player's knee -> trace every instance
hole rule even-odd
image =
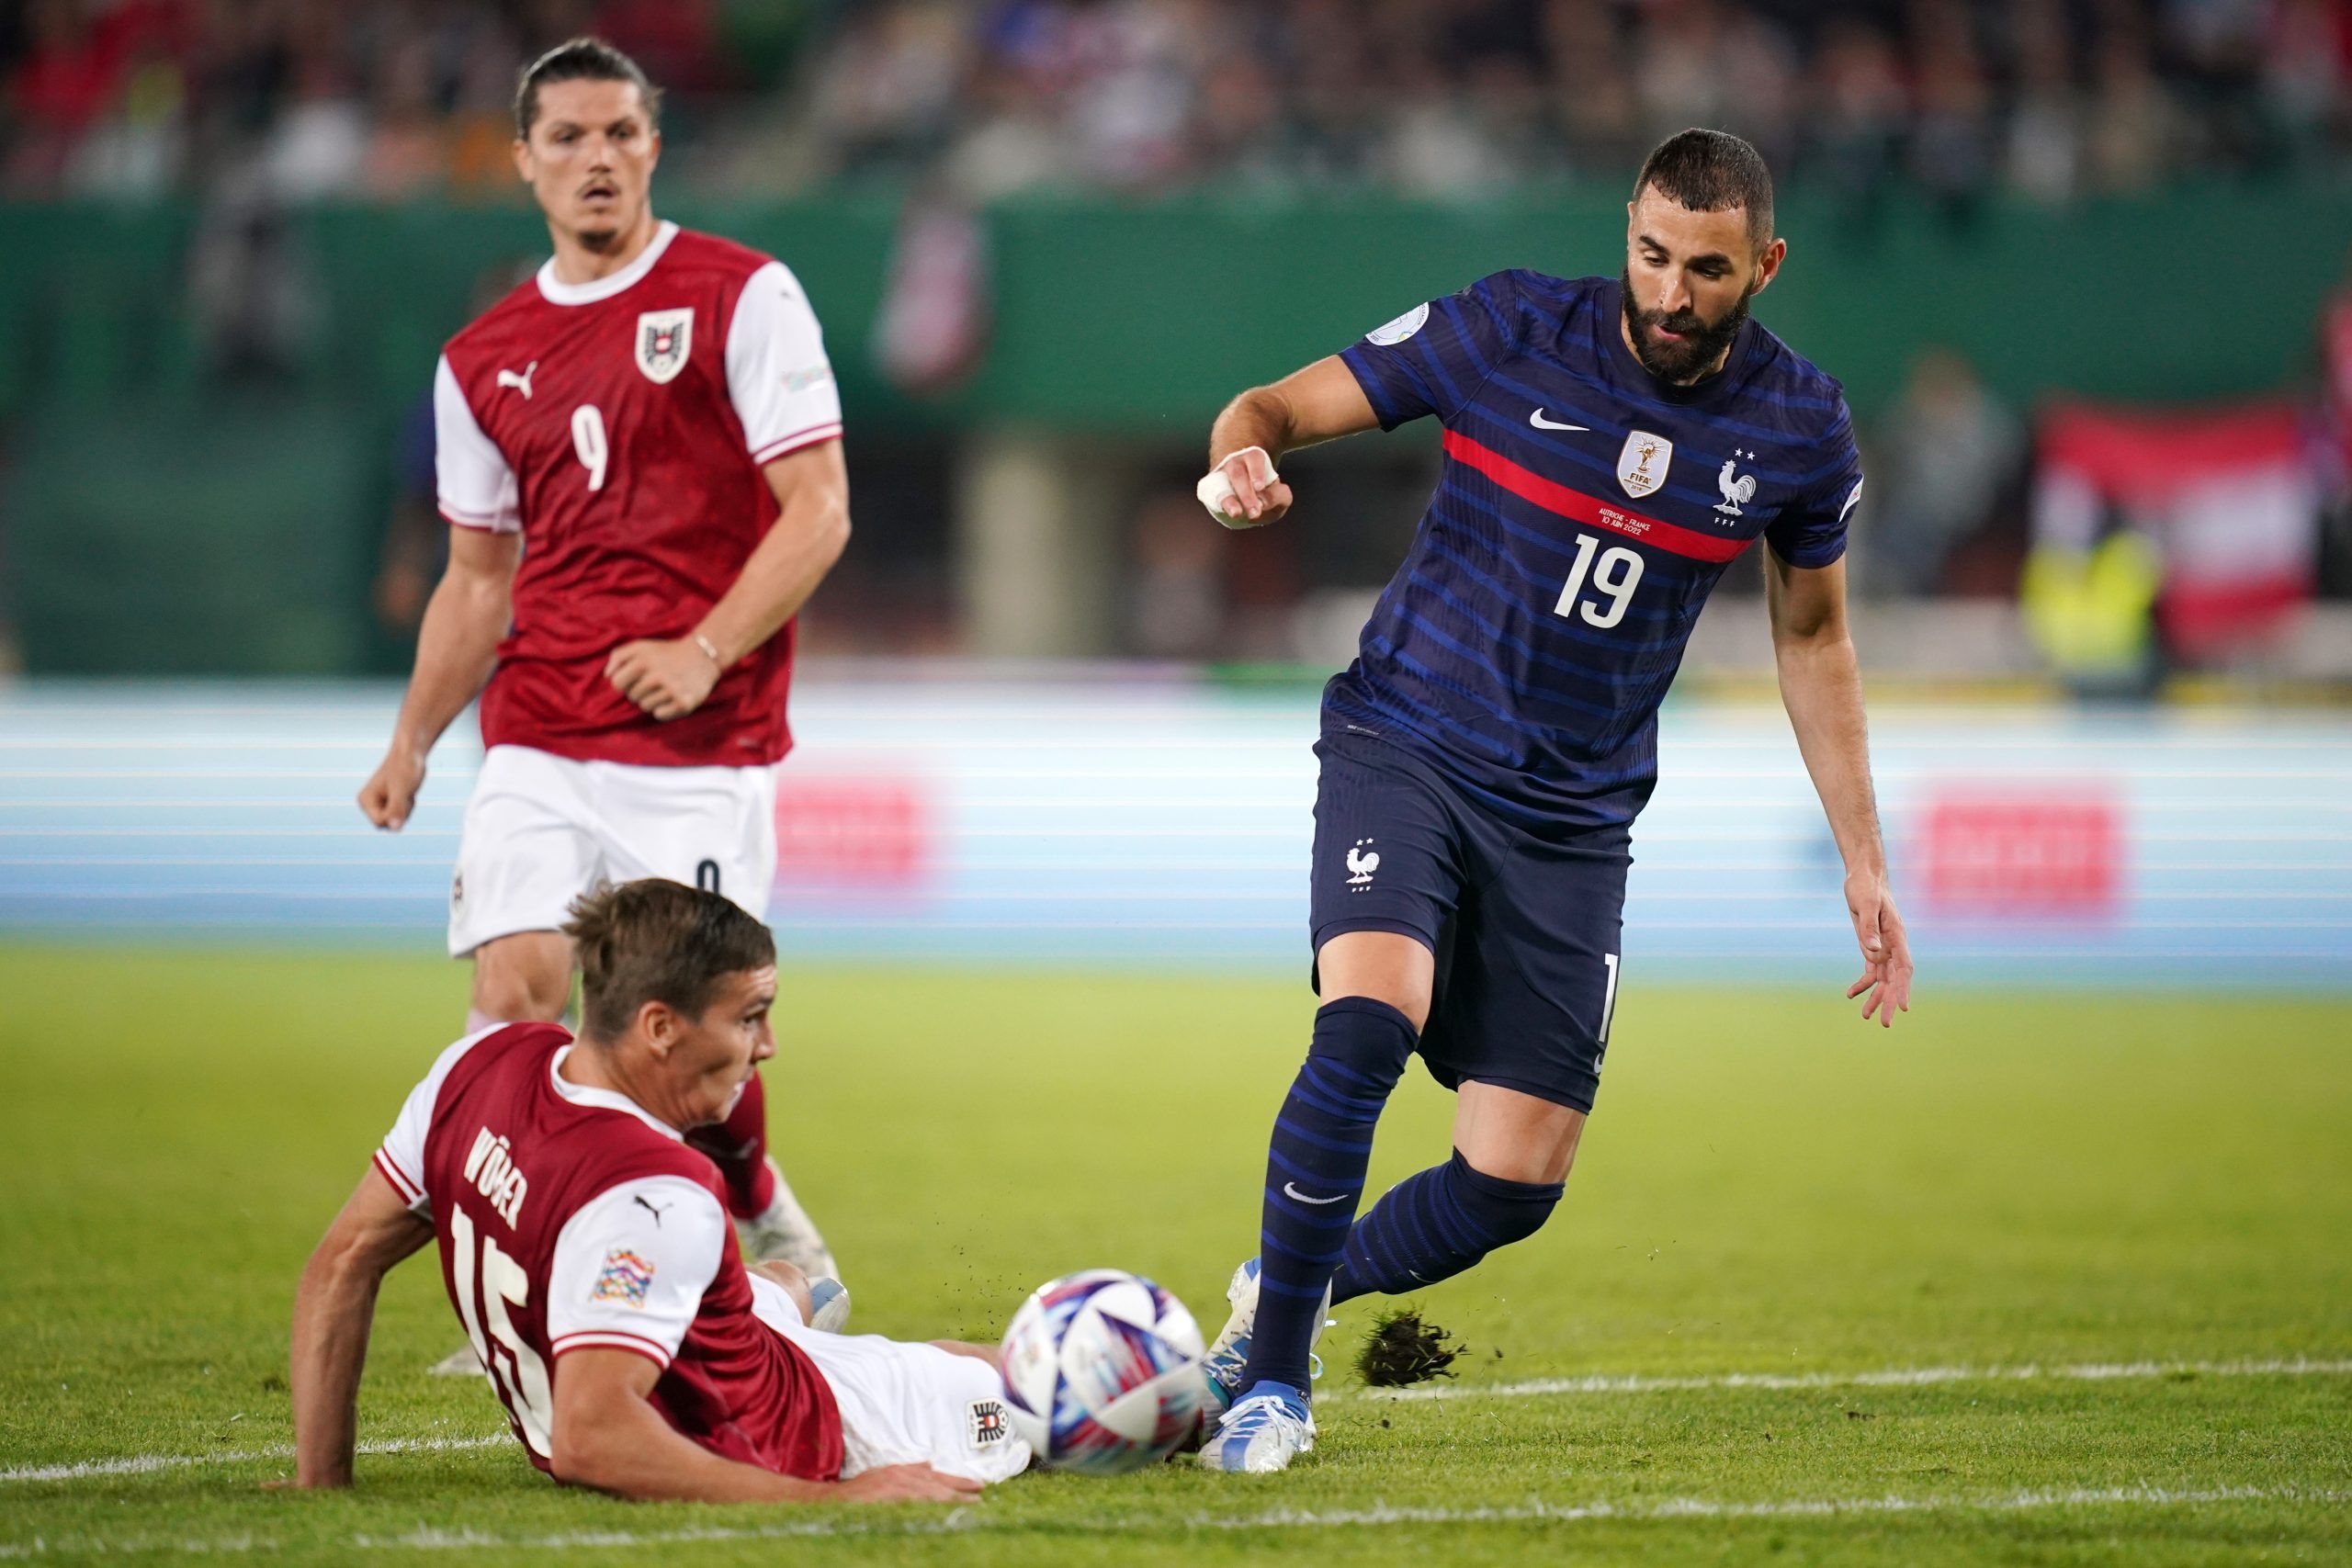
[[[1449,1159],[1445,1179],[1448,1195],[1454,1204],[1490,1242],[1490,1247],[1499,1247],[1532,1236],[1545,1224],[1563,1195],[1564,1183],[1526,1183],[1476,1170],[1458,1149]]]
[[[512,974],[479,976],[475,987],[475,1010],[484,1017],[505,1022],[557,1021],[561,1019],[568,998],[568,992],[533,982],[529,977]]]
[[[809,1324],[814,1316],[813,1299],[807,1273],[793,1264],[779,1258],[763,1260],[750,1265],[751,1270],[763,1276],[784,1289],[793,1301],[804,1324]]]
[[[525,943],[503,939],[484,945],[475,955],[474,1008],[479,1013],[505,1021],[554,1021],[560,1019],[570,999],[571,967],[543,943]]]
[[[1319,990],[1327,1003],[1356,997],[1379,1001],[1402,1013],[1416,1032],[1425,1026],[1433,997],[1435,967],[1432,951],[1419,940],[1395,931],[1347,931],[1328,939],[1317,950],[1316,970]]]
[[[1372,998],[1350,996],[1327,1002],[1318,1010],[1307,1062],[1340,1068],[1348,1089],[1384,1098],[1396,1085],[1419,1039],[1412,1020],[1393,1005]]]

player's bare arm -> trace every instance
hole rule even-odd
[[[1320,359],[1271,385],[1250,389],[1234,399],[1214,423],[1210,442],[1211,468],[1197,490],[1204,504],[1228,527],[1255,527],[1272,523],[1285,513],[1294,500],[1291,487],[1278,479],[1275,463],[1287,453],[1324,441],[1378,428],[1378,419],[1359,383],[1337,355]]]
[[[339,1488],[352,1484],[358,1391],[380,1282],[392,1268],[434,1239],[432,1224],[410,1210],[381,1174],[370,1167],[310,1258],[298,1287],[292,1329],[289,1373],[296,1433],[296,1486],[306,1488]]]
[[[496,650],[511,618],[511,591],[522,551],[522,536],[453,525],[448,564],[428,604],[421,627],[415,663],[387,754],[357,796],[362,812],[379,828],[397,832],[408,819],[425,774],[429,751],[447,727],[483,689],[496,666]]]
[[[1812,570],[1791,567],[1767,550],[1768,599],[1780,687],[1800,749],[1846,866],[1845,893],[1864,963],[1864,971],[1847,995],[1866,998],[1861,1014],[1891,1028],[1894,1013],[1908,1010],[1913,965],[1904,925],[1888,886],[1885,859],[1869,766],[1866,719],[1858,662],[1847,625],[1844,561]]]
[[[621,694],[659,721],[691,714],[707,696],[725,670],[763,645],[801,609],[845,549],[850,533],[847,474],[840,441],[825,441],[775,459],[762,470],[782,510],[725,595],[686,637],[631,641],[613,650],[605,675]]]
[[[695,1501],[716,1503],[797,1502],[958,1502],[981,1493],[981,1483],[940,1472],[922,1463],[878,1467],[842,1483],[807,1481],[719,1457],[679,1434],[648,1401],[661,1372],[653,1361],[628,1350],[586,1348],[560,1357],[553,1382],[550,1462],[557,1479],[636,1500]]]

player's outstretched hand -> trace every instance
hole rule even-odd
[[[713,658],[692,637],[671,639],[644,639],[623,644],[610,655],[605,672],[607,680],[625,696],[657,720],[669,721],[694,712],[707,698],[721,671]]]
[[[1849,999],[1868,993],[1860,1014],[1866,1021],[1875,1014],[1883,1027],[1891,1028],[1896,1011],[1907,1012],[1914,968],[1905,927],[1883,874],[1854,872],[1846,877],[1845,891],[1866,969],[1846,994]]]
[[[841,1484],[837,1495],[842,1499],[869,1503],[919,1502],[951,1503],[965,1501],[982,1493],[981,1482],[947,1474],[921,1462],[873,1468]]]
[[[386,757],[357,795],[357,804],[373,825],[387,831],[398,831],[408,820],[427,770],[424,757],[406,748],[396,746]]]
[[[1295,500],[1291,487],[1280,480],[1270,456],[1263,448],[1252,446],[1227,457],[1196,484],[1196,496],[1218,521],[1229,528],[1243,529],[1262,526],[1281,518]]]

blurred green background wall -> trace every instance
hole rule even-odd
[[[484,269],[541,255],[545,232],[526,209],[435,207],[316,209],[283,218],[298,352],[270,376],[230,377],[209,363],[194,300],[198,213],[171,206],[0,205],[0,423],[8,590],[29,668],[46,671],[344,673],[384,664],[362,615],[401,423],[426,391],[439,344],[463,322]],[[1417,300],[1512,265],[1570,275],[1616,270],[1622,253],[1622,199],[1601,194],[1476,207],[1417,205],[1372,195],[1260,202],[1204,197],[1023,199],[985,212],[990,321],[986,354],[955,390],[922,399],[891,389],[869,345],[901,211],[894,197],[668,206],[664,213],[775,253],[797,271],[826,322],[853,432],[930,431],[945,440],[1003,426],[1047,427],[1190,450],[1230,393],[1333,349]],[[2158,403],[2218,399],[2280,389],[2306,372],[2312,316],[2352,247],[2352,196],[2331,184],[2280,182],[2092,202],[2058,211],[1996,202],[1961,215],[1890,202],[1868,219],[1796,196],[1781,211],[1792,259],[1758,316],[1841,378],[1864,422],[1891,397],[1923,342],[1956,346],[2014,404],[2062,392]]]

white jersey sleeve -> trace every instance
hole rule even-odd
[[[445,354],[438,361],[434,385],[437,506],[446,520],[462,526],[502,533],[518,532],[521,525],[517,479],[503,453],[481,428]]]
[[[414,1213],[429,1220],[433,1216],[424,1183],[425,1145],[438,1093],[451,1068],[473,1046],[505,1024],[498,1024],[466,1036],[447,1047],[436,1059],[425,1077],[411,1090],[394,1123],[375,1154],[374,1164]]]
[[[744,429],[747,447],[756,463],[764,464],[795,450],[842,434],[842,418],[837,384],[823,345],[820,325],[796,278],[781,262],[770,261],[745,281],[729,328],[725,362],[731,403]]]
[[[691,1325],[734,1232],[719,1202],[707,1189],[682,1176],[656,1176],[624,1181],[596,1196],[571,1215],[559,1234],[551,1263],[545,1318],[550,1350],[557,1358],[572,1349],[594,1347],[632,1350],[667,1368]]]

